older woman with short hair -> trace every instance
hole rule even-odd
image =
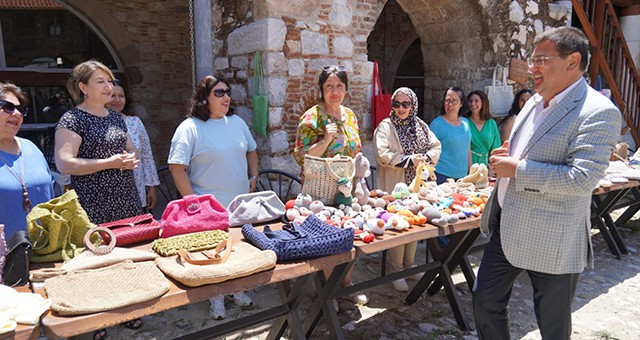
[[[46,202],[54,197],[53,178],[47,163],[41,151],[31,141],[16,136],[28,112],[28,96],[22,89],[13,84],[0,82],[0,223],[5,225],[5,236],[8,240],[14,233],[20,230],[26,230],[26,217],[32,207],[40,203]]]

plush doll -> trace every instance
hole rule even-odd
[[[410,184],[408,189],[415,193],[419,193],[421,188],[427,187],[427,182],[431,181],[432,173],[435,169],[424,162],[420,162],[416,169],[416,176]]]
[[[334,200],[336,205],[344,204],[346,206],[350,206],[353,200],[351,195],[351,191],[353,186],[349,180],[349,179],[342,177],[338,180],[338,189],[339,191]]]
[[[392,192],[392,196],[396,199],[403,199],[409,196],[411,193],[408,188],[408,187],[405,183],[399,182],[400,183],[396,183]]]
[[[471,169],[470,167],[469,175],[458,180],[459,183],[471,183],[475,185],[475,188],[480,189],[488,186],[488,170],[485,164],[479,164],[475,163],[477,164],[472,164]]]
[[[297,207],[303,207],[308,208],[310,204],[313,200],[311,196],[312,195],[300,193],[296,197],[294,205]]]
[[[366,183],[365,179],[371,175],[370,166],[370,162],[362,153],[358,153],[355,158],[355,170],[354,187],[353,196],[358,203],[362,205],[368,203],[369,195],[369,190]]]

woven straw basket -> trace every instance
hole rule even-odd
[[[319,200],[328,205],[334,204],[335,198],[338,192],[338,179],[344,177],[352,181],[355,174],[355,163],[353,158],[346,156],[337,155],[332,158],[324,158],[305,155],[303,170],[304,178],[302,193],[311,195],[314,200]]]

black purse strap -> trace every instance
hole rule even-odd
[[[268,225],[264,226],[263,232],[267,238],[271,239],[282,240],[293,240],[297,239],[306,238],[307,234],[301,229],[298,223],[292,222],[283,226],[282,231],[278,232],[276,231],[272,231]]]

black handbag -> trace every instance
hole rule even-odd
[[[28,284],[29,274],[29,261],[32,249],[32,245],[26,230],[21,230],[13,234],[11,238],[7,240],[7,251],[5,259],[5,265],[3,275],[4,284],[8,286],[22,286]]]

